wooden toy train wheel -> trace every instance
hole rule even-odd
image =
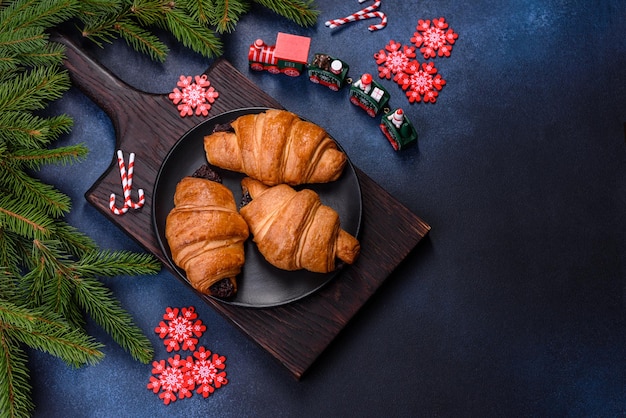
[[[285,75],[292,77],[297,77],[300,75],[300,71],[294,68],[287,68],[283,71]]]
[[[269,66],[267,69],[268,72],[272,74],[280,74],[280,72],[281,72],[279,68],[275,66]]]

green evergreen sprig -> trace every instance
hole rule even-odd
[[[100,45],[121,38],[137,51],[147,54],[154,60],[163,61],[168,53],[167,46],[153,33],[152,28],[159,28],[170,33],[185,46],[209,58],[221,55],[223,46],[218,34],[232,32],[242,16],[250,11],[253,2],[271,10],[281,16],[303,26],[311,26],[316,22],[319,12],[314,9],[313,0],[181,0],[176,1],[158,0],[87,0],[81,2],[79,16],[82,26],[82,34]]]
[[[34,114],[63,95],[70,87],[69,75],[61,66],[64,55],[64,47],[50,42],[46,30],[76,16],[80,11],[78,1],[62,0],[31,1],[19,0],[10,2],[0,2],[0,416],[27,416],[33,411],[25,347],[49,353],[76,367],[94,364],[103,359],[102,344],[86,333],[85,324],[88,316],[136,359],[147,364],[152,359],[153,351],[150,342],[100,279],[121,275],[146,275],[160,271],[160,264],[153,256],[122,251],[101,251],[90,238],[65,222],[64,217],[71,209],[71,199],[52,185],[32,176],[43,166],[51,164],[73,164],[81,161],[89,150],[83,145],[51,146],[61,135],[70,131],[73,120],[67,115],[44,117]]]
[[[147,363],[152,359],[153,350],[149,341],[101,279],[109,277],[155,274],[162,266],[153,256],[140,253],[100,250],[93,240],[63,220],[71,209],[71,199],[53,186],[33,176],[42,167],[51,164],[74,164],[84,159],[88,151],[83,144],[54,147],[54,141],[72,129],[72,119],[66,115],[43,117],[35,113],[63,95],[70,87],[69,75],[62,67],[65,47],[50,41],[47,30],[68,22],[78,22],[83,34],[101,45],[119,37],[135,49],[157,60],[164,60],[169,50],[154,32],[155,27],[169,32],[183,45],[210,58],[222,54],[219,34],[233,31],[240,18],[251,9],[252,2],[243,0],[4,0],[0,0],[0,415],[13,417],[28,416],[33,410],[25,347],[48,353],[75,367],[94,364],[103,359],[102,344],[86,333],[86,326],[88,316],[136,360]],[[315,24],[318,12],[313,9],[313,2],[305,0],[253,0],[259,4],[303,26]]]

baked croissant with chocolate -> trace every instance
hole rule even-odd
[[[341,228],[339,217],[336,211],[328,206],[323,205],[317,193],[308,189],[297,191],[285,184],[269,187],[256,180],[247,177],[242,180],[242,191],[252,199],[239,211],[248,224],[254,240],[260,252],[268,262],[278,268],[290,271],[304,269],[314,272],[326,273],[336,269],[336,258],[350,265],[354,262],[360,251],[360,245],[357,239]]]
[[[222,298],[233,297],[237,290],[236,277],[240,272],[245,260],[244,253],[244,241],[250,236],[247,224],[238,212],[232,191],[220,183],[202,178],[185,177],[177,184],[174,199],[174,207],[167,216],[165,234],[175,264],[184,270],[191,285],[200,292]]]
[[[347,160],[346,154],[339,150],[334,140],[318,125],[301,119],[293,113],[282,110],[271,109],[262,113],[242,115],[225,127],[221,124],[216,131],[204,138],[204,147],[208,161],[212,165],[229,170],[243,173],[268,185],[286,184],[295,185],[310,183],[325,183],[339,179]]]

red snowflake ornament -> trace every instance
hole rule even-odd
[[[379,77],[384,78],[391,79],[393,74],[393,80],[404,90],[410,103],[422,102],[427,103],[435,103],[440,91],[446,83],[437,70],[432,62],[420,63],[414,59],[416,55],[413,47],[402,46],[399,42],[392,40],[384,48],[374,55],[377,64],[383,64],[379,68]]]
[[[150,381],[146,387],[155,393],[159,393],[159,397],[166,405],[177,400],[190,397],[194,388],[194,381],[190,377],[189,373],[184,370],[181,366],[182,363],[179,354],[168,359],[168,365],[162,360],[153,362],[153,369],[152,373],[157,376],[151,376]]]
[[[415,48],[407,46],[403,46],[398,42],[392,40],[382,49],[374,55],[377,64],[380,65],[378,69],[380,78],[391,79],[392,74],[393,75],[401,74],[409,63],[411,58],[415,58]]]
[[[183,359],[178,354],[165,360],[153,362],[152,375],[146,388],[157,394],[166,405],[177,400],[191,397],[194,390],[205,398],[228,383],[225,370],[226,364],[226,358],[210,351],[201,346],[193,355]]]
[[[209,396],[215,389],[227,384],[226,372],[224,371],[226,358],[217,354],[213,354],[202,346],[193,354],[196,359],[194,363],[193,367],[190,371],[193,378],[198,387],[196,393],[200,394],[205,398]]]
[[[164,340],[164,344],[168,352],[176,350],[195,350],[198,339],[206,329],[201,320],[197,319],[197,314],[193,307],[179,309],[168,307],[163,317],[164,321],[161,321],[154,331]]]
[[[416,27],[416,31],[410,40],[415,46],[419,48],[425,59],[434,58],[437,56],[442,57],[449,57],[452,50],[452,46],[458,38],[458,34],[451,29],[449,29],[444,17],[440,17],[432,20],[419,20]]]
[[[193,337],[200,337],[206,328],[197,317],[198,316],[193,307],[179,309],[168,307],[155,331],[164,341],[167,351],[179,350],[182,342],[182,349],[196,350],[192,354],[184,358],[177,354],[165,360],[156,361],[152,362],[152,374],[146,388],[158,395],[165,405],[177,400],[192,397],[194,390],[206,398],[220,388],[228,383],[225,370],[226,364],[226,358],[201,346],[196,349],[198,339]]]
[[[203,75],[194,77],[192,83],[192,77],[181,75],[177,84],[178,88],[174,88],[169,97],[177,107],[180,113],[181,117],[193,115],[195,110],[195,115],[200,116],[207,116],[212,104],[219,97],[219,93],[211,86],[207,76]]]
[[[411,66],[407,67],[409,71],[399,78],[397,82],[403,90],[405,90],[410,103],[419,102],[423,100],[424,102],[435,103],[438,96],[438,91],[440,91],[446,83],[444,79],[437,73],[437,70],[432,63],[422,63],[421,67],[416,60]]]

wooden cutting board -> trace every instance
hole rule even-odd
[[[363,172],[356,168],[362,192],[363,205],[360,238],[362,251],[359,259],[317,292],[293,303],[271,308],[245,308],[222,303],[198,293],[200,297],[282,364],[296,379],[300,379],[305,372],[398,265],[430,230],[430,226],[402,205]],[[116,133],[117,149],[135,153],[138,169],[134,172],[133,184],[144,189],[147,202],[142,209],[128,212],[122,216],[114,215],[109,208],[109,197],[112,192],[120,194],[121,188],[116,156],[111,156],[111,165],[86,193],[86,199],[106,217],[159,259],[170,269],[169,264],[157,241],[152,222],[152,194],[157,173],[169,150],[184,133],[205,119],[201,117],[182,117],[166,94],[151,94],[136,90],[123,82],[91,58],[72,41],[61,36],[55,36],[54,40],[67,46],[65,67],[69,70],[73,83],[106,112],[111,119]],[[235,109],[256,106],[283,108],[280,104],[261,90],[225,60],[219,58],[205,73],[220,95],[208,114],[215,115]]]

